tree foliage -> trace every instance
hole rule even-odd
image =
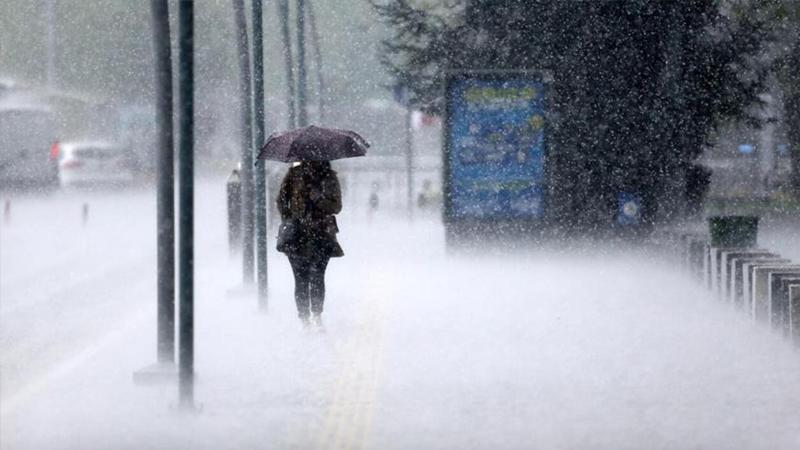
[[[395,32],[383,45],[383,60],[398,83],[410,86],[415,104],[431,112],[441,112],[443,77],[447,70],[476,69],[546,70],[553,75],[548,98],[552,109],[550,171],[552,177],[551,212],[563,223],[594,226],[612,220],[619,191],[641,194],[650,220],[667,219],[680,209],[685,186],[684,178],[715,126],[732,119],[755,122],[754,107],[762,90],[767,69],[757,58],[769,36],[761,19],[727,15],[716,0],[657,2],[645,0],[597,0],[589,2],[549,0],[456,0],[430,5],[411,0],[375,1],[374,6]]]
[[[776,38],[772,46],[771,53],[774,58],[772,67],[779,85],[783,106],[783,120],[786,126],[788,140],[790,149],[792,176],[791,182],[795,197],[800,198],[800,2],[793,0],[751,0],[737,4],[739,15],[752,15],[756,13],[762,16],[769,24]]]

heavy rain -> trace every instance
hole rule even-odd
[[[0,449],[800,449],[800,78],[800,3],[794,0],[2,0],[0,12]]]

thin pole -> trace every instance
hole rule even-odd
[[[297,31],[297,44],[298,48],[297,55],[298,59],[297,88],[298,125],[304,127],[308,125],[307,109],[306,101],[307,93],[307,83],[305,53],[305,0],[297,0]]]
[[[406,92],[405,136],[406,152],[407,184],[407,199],[408,217],[409,221],[413,219],[413,210],[414,206],[413,201],[413,146],[412,123],[412,109],[408,101]]]
[[[174,197],[174,145],[172,65],[168,0],[151,0],[153,42],[155,59],[156,89],[156,117],[158,141],[157,198],[157,344],[158,363],[174,363],[175,359],[175,224]]]
[[[263,9],[262,0],[252,0],[253,49],[253,91],[254,113],[254,151],[258,152],[264,143],[265,138],[264,105],[264,77],[263,54],[263,24],[262,15]],[[256,162],[255,173],[256,255],[259,307],[263,310],[267,310],[267,284],[268,278],[267,253],[266,194],[265,161]]]
[[[237,46],[240,75],[241,124],[242,128],[241,145],[242,164],[241,173],[242,198],[241,209],[242,213],[243,241],[242,250],[243,262],[243,283],[252,284],[254,276],[254,216],[253,212],[254,200],[253,171],[253,132],[252,127],[250,62],[249,53],[248,36],[245,9],[243,0],[233,0],[233,5],[237,35]]]
[[[320,123],[324,123],[325,91],[325,85],[323,73],[323,61],[321,47],[321,41],[317,25],[314,5],[311,0],[305,0],[309,2],[307,9],[314,53],[314,57],[318,86],[318,119]]]
[[[194,288],[193,284],[194,266],[194,251],[193,247],[194,229],[194,171],[193,148],[193,90],[194,86],[193,55],[193,0],[181,0],[178,5],[179,37],[178,49],[179,53],[179,154],[178,160],[179,174],[179,204],[180,210],[179,221],[179,272],[180,276],[179,293],[179,338],[179,403],[182,408],[192,408],[194,404]]]
[[[289,26],[289,0],[279,0],[278,3],[285,67],[286,72],[287,94],[287,101],[289,117],[288,127],[294,129],[297,125],[295,98],[295,85],[294,68],[292,52],[292,45]]]

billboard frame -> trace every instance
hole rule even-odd
[[[509,70],[446,70],[444,77],[444,82],[442,86],[443,110],[442,143],[443,220],[447,232],[448,242],[459,235],[485,231],[489,229],[493,231],[510,231],[528,234],[542,229],[548,221],[549,213],[549,192],[551,188],[551,171],[549,161],[551,153],[550,138],[552,115],[550,109],[549,92],[552,81],[552,76],[549,71],[529,69]],[[466,79],[476,79],[490,81],[504,80],[510,78],[526,78],[543,85],[542,109],[544,117],[542,155],[542,215],[537,218],[483,218],[457,217],[453,210],[452,194],[453,184],[450,160],[453,144],[450,140],[453,123],[451,99],[448,94],[454,82]]]

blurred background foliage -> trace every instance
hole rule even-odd
[[[150,101],[153,83],[149,0],[55,0],[55,17],[57,88],[97,94],[125,101]],[[322,36],[321,43],[328,92],[322,93],[332,101],[358,101],[377,95],[387,95],[383,87],[386,78],[377,58],[378,43],[385,33],[372,8],[362,0],[318,0],[313,3]],[[46,46],[46,1],[4,0],[0,4],[0,75],[41,84],[45,82]],[[227,95],[235,95],[237,74],[233,12],[230,0],[196,0],[196,57],[199,100],[220,89]],[[280,37],[278,32],[277,1],[266,2],[264,15],[266,79],[268,96],[284,97],[284,87]],[[173,25],[175,31],[175,2],[171,2]],[[312,94],[317,95],[314,82],[309,84]]]

